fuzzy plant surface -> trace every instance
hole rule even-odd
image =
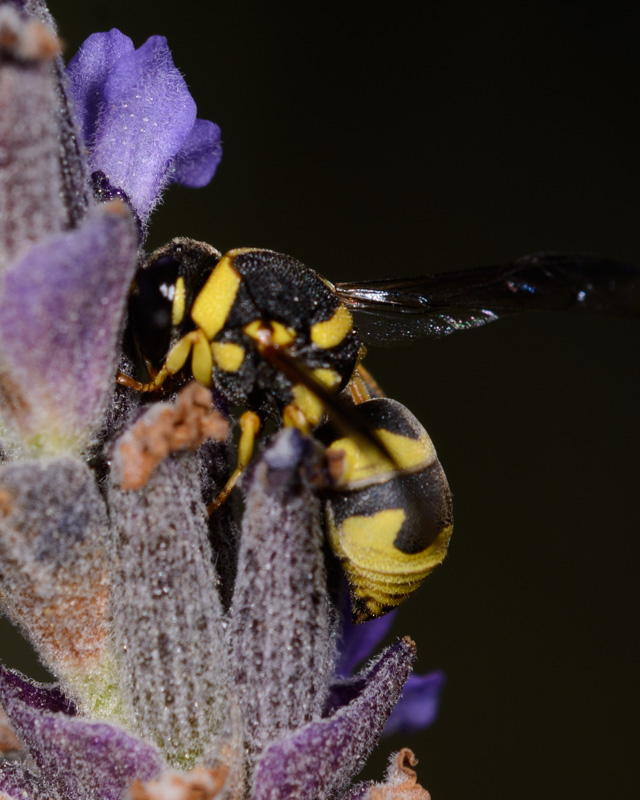
[[[242,509],[230,502],[209,516],[205,507],[223,486],[235,459],[229,416],[214,393],[192,382],[160,403],[116,384],[116,371],[132,367],[123,341],[128,290],[141,259],[150,213],[169,183],[201,187],[213,177],[222,154],[218,126],[202,119],[163,37],[153,36],[138,48],[119,30],[91,35],[65,68],[53,20],[42,0],[0,2],[0,343],[0,600],[3,613],[19,627],[58,682],[41,685],[14,671],[0,667],[0,797],[12,800],[168,800],[218,798],[262,800],[382,800],[429,797],[416,780],[414,755],[407,749],[395,754],[381,784],[353,782],[384,730],[396,733],[429,725],[436,713],[443,675],[411,676],[416,647],[407,637],[370,657],[388,631],[393,615],[353,627],[328,576],[317,486],[325,468],[319,445],[293,428],[277,431],[244,476]]]

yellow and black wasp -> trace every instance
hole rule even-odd
[[[444,558],[452,529],[451,492],[433,445],[425,429],[403,405],[384,396],[362,364],[365,349],[360,330],[370,343],[406,342],[421,336],[440,336],[486,324],[508,314],[531,310],[589,311],[636,314],[640,308],[640,273],[635,267],[596,257],[536,254],[508,264],[409,279],[333,284],[292,257],[264,249],[240,248],[223,255],[207,244],[178,238],[152,254],[138,272],[130,301],[129,329],[149,374],[145,383],[121,374],[119,382],[144,393],[161,391],[166,381],[186,373],[217,391],[226,402],[249,410],[242,415],[238,468],[217,503],[226,496],[251,455],[255,436],[266,417],[313,434],[340,465],[325,504],[328,541],[344,568],[351,588],[355,620],[362,621],[385,613],[400,604]],[[354,325],[353,313],[362,324]]]

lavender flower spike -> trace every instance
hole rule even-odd
[[[136,50],[131,40],[116,29],[106,33],[96,33],[88,38],[68,65],[71,92],[77,106],[96,188],[106,197],[120,196],[126,198],[144,226],[164,187],[173,181],[193,188],[204,186],[211,180],[221,158],[220,130],[214,123],[196,118],[196,106],[184,80],[174,65],[165,38],[154,35]]]
[[[401,750],[384,784],[350,784],[379,738],[409,679],[416,650],[410,638],[399,639],[354,676],[353,670],[385,633],[387,620],[371,625],[339,651],[338,585],[322,524],[323,504],[335,481],[323,445],[296,427],[261,432],[258,453],[241,476],[244,505],[232,497],[220,509],[215,503],[238,461],[232,427],[237,409],[226,407],[216,393],[176,375],[165,393],[133,391],[134,382],[115,383],[118,369],[143,379],[147,365],[125,329],[127,300],[137,265],[146,261],[138,236],[161,192],[172,181],[195,187],[209,181],[220,158],[219,129],[196,117],[196,106],[161,37],[153,37],[138,49],[118,30],[89,37],[64,75],[44,0],[0,0],[0,97],[10,111],[0,122],[0,188],[5,187],[0,213],[0,301],[0,610],[20,626],[58,683],[42,686],[0,666],[0,732],[21,761],[0,760],[0,800],[355,800],[427,799],[412,773],[413,757]],[[417,706],[424,712],[425,688],[418,691]]]

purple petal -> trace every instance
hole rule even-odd
[[[34,774],[25,769],[23,765],[15,762],[0,760],[0,796],[9,800],[50,800],[51,793]]]
[[[388,648],[366,674],[366,680],[359,695],[329,718],[307,724],[292,735],[274,743],[265,752],[257,766],[254,782],[253,800],[287,800],[292,797],[311,798],[323,800],[344,790],[353,775],[360,770],[366,758],[376,743],[387,719],[396,702],[409,675],[415,655],[415,645],[407,637]]]
[[[137,232],[130,213],[121,202],[112,202],[98,207],[78,230],[49,237],[33,247],[7,270],[3,286],[4,310],[0,318],[0,386],[6,391],[5,408],[22,439],[51,452],[79,449],[85,446],[92,430],[99,422],[112,391],[116,367],[116,354],[129,286],[135,269],[137,246]]]
[[[60,713],[46,712],[35,708],[21,698],[20,694],[5,676],[13,674],[3,670],[0,674],[0,699],[16,731],[32,756],[47,786],[51,786],[64,800],[86,800],[88,789],[97,800],[121,800],[134,780],[150,780],[161,772],[163,764],[161,757],[155,749],[115,726],[104,722],[90,722]]]
[[[135,52],[119,59],[115,64],[103,87],[104,103],[90,157],[92,171],[102,171],[111,185],[124,191],[140,218],[145,221],[167,181],[167,172],[173,159],[182,147],[196,120],[196,107],[183,78],[174,65],[164,37],[152,36]]]
[[[215,123],[197,118],[173,164],[171,182],[191,188],[200,188],[206,186],[212,178],[222,157],[222,150],[220,129]]]
[[[35,710],[46,712],[62,713],[73,717],[77,713],[74,703],[65,696],[57,684],[45,684],[29,681],[17,672],[9,670],[0,665],[0,683],[18,699]]]
[[[362,677],[358,677],[336,682],[331,684],[329,691],[324,703],[322,714],[323,717],[331,717],[341,708],[347,705],[359,695],[366,684],[366,680]]]
[[[367,659],[389,632],[395,619],[397,611],[393,611],[387,614],[364,623],[354,624],[352,620],[352,615],[348,591],[344,591],[342,596],[343,600],[341,609],[341,636],[338,647],[339,654],[335,672],[337,677],[347,677],[351,675],[360,663]]]
[[[406,684],[402,696],[393,711],[384,729],[384,736],[419,731],[431,725],[437,717],[439,709],[441,692],[446,682],[445,674],[439,671],[435,671],[424,675],[411,675]]]
[[[79,120],[82,126],[85,141],[89,146],[93,141],[99,116],[105,101],[104,94],[104,86],[117,61],[122,57],[133,54],[135,49],[132,40],[115,28],[108,32],[91,34],[82,45],[67,67],[67,73]]]

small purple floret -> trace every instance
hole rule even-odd
[[[332,684],[325,704],[324,715],[329,715],[334,707],[345,702],[357,688],[353,678],[348,680],[360,663],[369,658],[391,629],[397,612],[392,612],[364,623],[354,625],[351,620],[351,610],[346,591],[341,609],[342,634],[339,649],[339,654],[335,672],[337,680]],[[436,719],[439,711],[440,695],[446,681],[445,674],[437,670],[426,674],[410,676],[403,692],[384,729],[383,736],[418,731],[430,726]]]
[[[67,73],[70,80],[70,86],[75,102],[85,141],[91,147],[96,139],[98,122],[105,102],[104,87],[112,70],[119,59],[132,55],[136,51],[132,40],[115,28],[106,33],[96,33],[87,38],[68,66]]]
[[[342,611],[342,634],[339,646],[339,655],[335,670],[336,676],[340,678],[352,675],[358,666],[371,656],[376,648],[390,631],[396,616],[396,610],[392,612],[363,623],[355,624],[351,621],[351,609],[347,594],[345,591]]]
[[[191,187],[203,187],[212,177],[221,158],[220,129],[212,122],[196,119],[196,106],[184,80],[174,65],[165,37],[151,36],[137,51],[129,38],[114,29],[106,33],[95,33],[86,40],[68,66],[71,91],[80,116],[92,173],[101,172],[112,186],[124,193],[139,217],[144,223],[166,185],[175,182]]]
[[[181,149],[174,160],[172,182],[191,188],[201,188],[207,185],[214,175],[222,156],[221,136],[220,129],[216,124],[208,120],[196,119],[193,127],[187,136]]]
[[[444,673],[440,671],[435,671],[422,675],[411,674],[405,686],[402,696],[393,711],[384,729],[384,736],[403,734],[420,731],[434,723],[439,713],[440,697],[446,681]]]

